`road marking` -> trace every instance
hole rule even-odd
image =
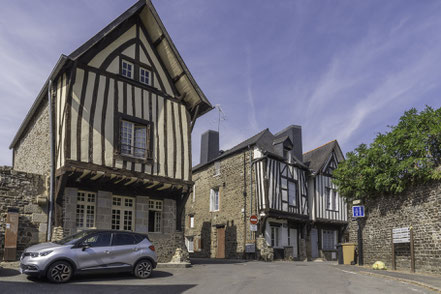
[[[358,273],[353,272],[339,269],[343,272],[348,273],[356,275],[358,275]]]

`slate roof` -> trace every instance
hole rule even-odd
[[[338,162],[344,161],[344,157],[337,140],[333,140],[319,147],[307,152],[303,154],[304,163],[308,165],[310,169],[316,172],[320,171],[326,163],[329,157],[334,149],[337,157]]]
[[[193,167],[193,172],[211,164],[216,161],[225,158],[238,152],[248,148],[248,146],[257,146],[263,150],[265,154],[267,154],[283,159],[275,150],[273,144],[275,140],[279,141],[280,138],[276,138],[267,128],[258,133],[235,146],[228,150],[220,154],[215,158],[208,162],[204,164],[199,164]],[[305,164],[295,157],[294,158],[295,162],[303,168],[308,168]],[[290,137],[285,136],[281,142]]]

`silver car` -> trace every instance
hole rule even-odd
[[[78,233],[56,242],[37,244],[26,249],[23,253],[20,259],[20,271],[25,274],[40,277],[47,277],[49,281],[57,283],[63,283],[69,281],[74,274],[105,272],[120,272],[131,271],[138,278],[148,278],[157,264],[157,256],[154,247],[146,234],[142,234],[122,231],[102,230],[86,230]]]

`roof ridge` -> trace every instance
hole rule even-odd
[[[323,147],[327,145],[337,141],[336,139],[333,140],[328,142],[322,145],[311,150],[304,153],[302,154],[304,155],[308,153],[310,153]]]

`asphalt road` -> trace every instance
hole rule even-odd
[[[51,284],[46,281],[32,280],[12,269],[2,269],[0,279],[0,293],[80,293],[84,294],[107,293],[210,293],[219,293],[223,294],[236,293],[309,293],[397,293],[402,294],[413,293],[435,293],[430,290],[402,282],[366,275],[335,264],[316,262],[275,262],[269,263],[252,261],[248,262],[238,261],[209,261],[199,260],[191,268],[183,269],[157,269],[150,278],[145,280],[136,279],[128,274],[97,275],[77,277],[69,283],[60,285]]]

